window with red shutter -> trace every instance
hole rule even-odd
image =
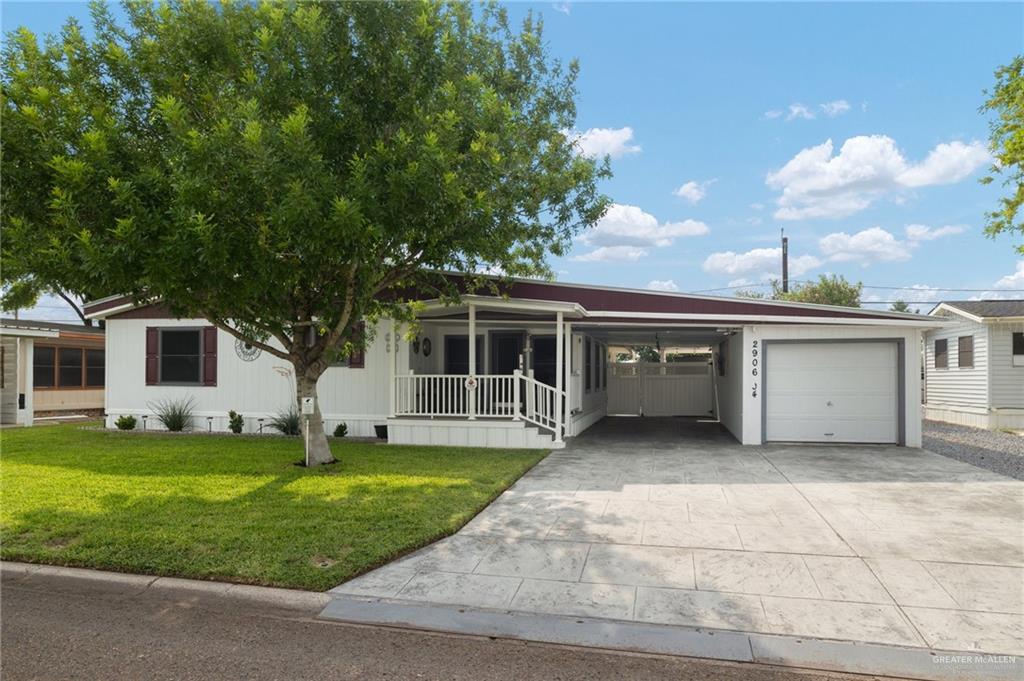
[[[203,328],[203,386],[217,386],[217,328],[214,326],[208,326]]]
[[[353,352],[348,359],[348,368],[365,368],[365,349],[361,348]],[[355,327],[355,336],[360,343],[365,338],[365,323],[361,321]]]
[[[158,327],[146,327],[146,334],[145,385],[156,385],[159,381],[159,331]]]

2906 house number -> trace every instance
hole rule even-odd
[[[752,340],[751,361],[751,374],[755,379],[752,383],[752,397],[756,398],[758,395],[758,381],[756,380],[759,374],[759,340]]]

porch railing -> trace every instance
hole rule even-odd
[[[562,429],[562,392],[517,370],[511,375],[480,375],[472,377],[465,375],[411,374],[395,376],[395,416],[475,418],[506,418],[514,420],[524,420],[551,431],[560,441]]]

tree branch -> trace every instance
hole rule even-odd
[[[90,327],[93,325],[93,321],[85,316],[83,310],[67,295],[59,289],[54,289],[54,292],[70,306],[80,318],[84,325]]]
[[[219,328],[227,332],[236,338],[250,344],[279,358],[286,360],[290,360],[290,355],[286,352],[279,350],[268,344],[249,338],[228,324],[224,320],[210,319],[213,324]]]

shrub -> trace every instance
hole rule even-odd
[[[176,432],[191,430],[193,424],[194,406],[194,400],[191,396],[177,400],[163,400],[150,407],[155,411],[156,419],[169,431]]]
[[[137,424],[137,420],[135,416],[129,415],[120,415],[115,422],[116,427],[120,430],[126,431],[135,429]]]
[[[336,427],[333,433],[334,437],[339,438],[344,438],[347,434],[347,424],[341,421]]]
[[[237,434],[241,433],[244,427],[244,417],[233,410],[228,411],[229,423],[229,428],[233,433]]]
[[[301,416],[294,405],[287,410],[279,412],[274,416],[269,419],[269,425],[276,430],[285,435],[299,435],[301,432]]]

